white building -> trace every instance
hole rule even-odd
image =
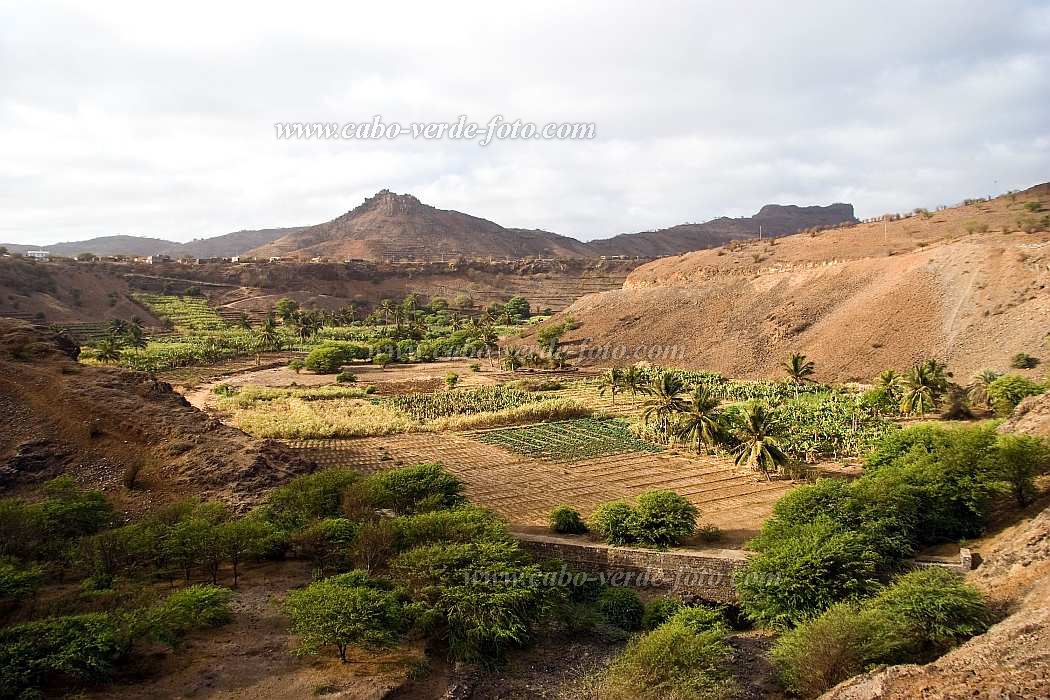
[[[34,259],[43,260],[50,260],[50,254],[48,251],[38,250],[31,250],[26,252],[26,257]]]

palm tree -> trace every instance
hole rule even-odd
[[[648,397],[643,403],[642,419],[647,422],[651,419],[655,418],[663,436],[669,437],[669,423],[671,415],[683,411],[686,405],[685,399],[681,396],[686,388],[684,382],[678,373],[664,371],[653,380],[644,390]]]
[[[611,395],[613,405],[615,405],[616,397],[617,393],[621,391],[622,387],[622,375],[620,370],[613,368],[602,374],[599,383],[598,393],[601,397],[607,394]]]
[[[998,372],[990,369],[985,369],[975,375],[973,381],[968,388],[968,395],[971,405],[991,408],[991,399],[988,393],[988,387],[1001,376]]]
[[[762,404],[752,403],[745,408],[741,428],[741,443],[736,449],[736,464],[761,471],[769,481],[771,472],[776,472],[789,462],[789,458],[780,446],[776,436],[779,431],[774,414]]]
[[[716,449],[724,438],[724,431],[721,421],[721,412],[719,408],[719,400],[708,387],[701,385],[695,387],[687,402],[677,422],[676,437],[695,441],[697,454],[700,455],[703,447]]]
[[[949,380],[945,365],[935,359],[928,359],[913,367],[903,379],[900,403],[900,412],[912,414],[918,413],[924,416],[935,408],[938,400],[948,390]]]
[[[503,350],[503,357],[501,363],[504,368],[510,371],[514,371],[523,366],[525,362],[523,355],[520,349],[516,347],[510,347]]]
[[[385,321],[389,323],[394,307],[392,300],[388,299],[382,299],[376,310],[377,313],[381,314]]]
[[[630,366],[621,371],[621,379],[623,387],[631,391],[632,396],[637,396],[643,385],[643,376],[641,371],[638,367]]]
[[[272,315],[268,315],[258,332],[259,339],[261,344],[264,348],[276,351],[280,350],[283,345],[283,339],[277,329],[275,321]]]
[[[791,354],[788,361],[782,364],[782,366],[788,374],[791,381],[798,385],[813,381],[812,376],[815,370],[815,363],[811,361],[803,354],[795,352]]]
[[[110,364],[119,361],[121,354],[121,350],[116,341],[108,337],[99,340],[95,346],[95,355],[96,359],[105,364]]]
[[[238,320],[238,325],[241,329],[250,331],[252,329],[251,322],[250,318],[246,312],[240,312]]]
[[[316,313],[308,311],[297,311],[293,317],[293,322],[301,342],[304,342],[318,332],[322,326],[321,320]]]
[[[899,392],[903,378],[895,369],[887,369],[880,373],[875,379],[876,386],[892,394]]]
[[[128,322],[122,319],[114,318],[109,321],[108,328],[110,334],[116,336],[121,336],[127,333],[129,326]]]
[[[123,343],[127,346],[135,348],[145,348],[147,341],[140,325],[134,324],[130,324],[127,328],[127,330],[123,337]]]

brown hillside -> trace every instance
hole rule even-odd
[[[575,240],[547,232],[504,228],[490,221],[454,211],[442,210],[423,204],[411,195],[398,195],[387,190],[382,190],[351,211],[329,222],[295,232],[249,253],[259,257],[280,256],[372,259],[433,256],[502,257],[586,257],[590,255],[586,245]]]
[[[592,241],[588,244],[596,253],[602,255],[627,255],[649,257],[676,255],[691,251],[712,248],[734,240],[754,238],[760,235],[772,238],[792,234],[804,229],[833,226],[856,221],[851,204],[834,204],[827,206],[765,205],[755,216],[736,218],[721,217],[704,223],[679,225],[654,231],[619,235],[608,239]]]
[[[764,242],[752,241],[655,261],[633,271],[621,290],[583,297],[564,312],[583,324],[566,338],[597,346],[627,346],[628,356],[580,360],[606,365],[631,364],[635,348],[681,345],[679,365],[713,370],[740,377],[773,376],[788,353],[799,350],[816,361],[820,380],[863,380],[888,367],[902,368],[924,357],[940,356],[962,377],[987,366],[1005,370],[1010,356],[1022,351],[1038,356],[1044,353],[1050,310],[1050,216],[1050,185],[1042,185],[1020,194],[897,221],[863,224]],[[1018,231],[1018,221],[1035,230],[1032,234]],[[1042,210],[1033,213],[1024,207],[1029,201]]]
[[[75,263],[40,263],[16,257],[0,257],[0,317],[11,316],[40,323],[59,324],[100,322],[115,318],[130,320],[137,318],[146,326],[160,326],[161,322],[129,296],[130,290],[125,280],[95,265]]]
[[[221,499],[239,508],[256,502],[268,488],[315,467],[276,442],[254,440],[239,431],[222,424],[193,407],[169,385],[144,374],[112,368],[83,366],[73,359],[79,351],[75,344],[51,333],[11,319],[0,319],[0,421],[5,427],[0,433],[0,494],[32,492],[46,480],[68,473],[86,487],[102,489],[116,497],[132,512],[147,509],[153,504],[193,495]],[[140,465],[140,484],[129,490],[123,483],[127,468]]]

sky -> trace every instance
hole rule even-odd
[[[414,194],[428,204],[480,216],[509,227],[540,228],[587,240],[713,218],[754,214],[763,204],[853,203],[859,217],[934,206],[1030,186],[1050,179],[1050,2],[688,2],[368,3],[62,2],[0,0],[0,242],[42,244],[116,234],[146,235],[182,241],[244,229],[315,224],[335,218],[382,188]],[[287,122],[365,123],[378,115],[384,123],[487,122],[495,115],[535,123],[594,123],[593,139],[423,140],[407,136],[376,140],[278,140],[275,124]]]

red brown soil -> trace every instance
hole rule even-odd
[[[194,408],[168,385],[145,374],[120,369],[79,365],[74,359],[76,346],[51,333],[17,321],[0,318],[0,422],[6,427],[0,434],[0,492],[32,493],[43,481],[67,473],[84,486],[112,494],[129,511],[142,511],[157,503],[192,495],[220,499],[239,509],[259,501],[268,489],[316,467],[275,441],[257,441]],[[125,488],[125,470],[136,467],[141,469],[135,488]]]
[[[1050,232],[1021,233],[1014,224],[1018,219],[1043,219],[1050,210],[1050,183],[1016,195],[940,211],[927,220],[919,215],[893,222],[864,224],[760,242],[753,241],[651,262],[632,272],[622,289],[583,297],[552,322],[570,316],[582,324],[564,337],[569,345],[627,346],[628,356],[580,360],[585,363],[614,366],[634,363],[634,348],[678,346],[682,353],[666,364],[719,371],[733,377],[766,377],[780,374],[779,364],[792,352],[800,351],[815,361],[820,380],[867,380],[886,367],[901,369],[925,357],[939,356],[962,378],[986,367],[1007,369],[1011,355],[1023,351],[1038,356],[1044,348],[1050,304],[1047,276],[1050,264]],[[966,233],[972,222],[989,226],[986,233]],[[1023,208],[1030,201],[1043,209],[1033,215]]]

